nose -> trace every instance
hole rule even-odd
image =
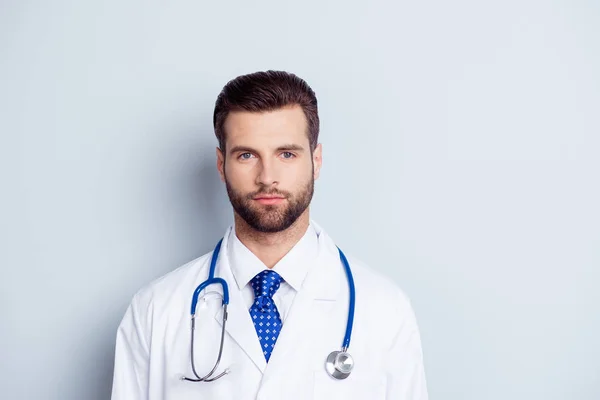
[[[267,160],[262,160],[259,164],[259,172],[257,176],[257,183],[262,186],[270,186],[278,183],[278,174],[276,168],[273,161]]]

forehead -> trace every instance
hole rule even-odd
[[[291,144],[308,145],[308,125],[303,111],[300,106],[291,106],[271,111],[263,112],[233,111],[229,113],[224,125],[228,149],[232,145],[256,146],[267,147],[271,146],[275,147],[283,143]]]

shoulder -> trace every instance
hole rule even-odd
[[[361,291],[363,296],[371,298],[383,304],[394,304],[398,306],[410,307],[410,300],[408,296],[400,286],[400,285],[393,280],[388,276],[353,256],[346,254],[350,265],[357,289]]]
[[[356,294],[356,312],[362,314],[368,319],[373,319],[373,323],[378,325],[385,324],[391,335],[396,336],[400,331],[409,332],[418,330],[417,323],[411,300],[407,294],[399,284],[389,277],[358,259],[347,255],[348,260],[354,277]]]
[[[360,303],[363,307],[374,309],[386,313],[386,321],[393,322],[395,315],[412,315],[412,310],[411,301],[407,295],[394,280],[372,267],[355,256],[351,253],[343,252],[348,261],[352,275],[354,279],[357,302],[357,307]],[[319,234],[323,236],[323,243],[327,246],[330,253],[335,253],[337,259],[338,248],[333,240],[319,224],[311,220],[311,222]],[[344,282],[346,279],[345,274],[342,274]],[[380,313],[370,313],[374,316]]]
[[[148,310],[157,306],[165,306],[170,302],[177,298],[180,293],[184,293],[187,297],[189,294],[189,287],[195,284],[199,277],[206,275],[208,271],[208,265],[213,252],[211,251],[186,263],[166,274],[150,282],[137,291],[133,297],[132,301],[132,305]]]

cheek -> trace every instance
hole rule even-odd
[[[313,170],[311,164],[307,165],[302,165],[294,166],[294,168],[290,168],[287,172],[286,177],[286,181],[295,186],[298,186],[306,184],[306,182],[312,178],[313,174]]]
[[[256,179],[254,175],[253,169],[246,165],[242,165],[234,163],[228,163],[225,167],[226,178],[232,186],[242,188],[246,186],[253,186]]]

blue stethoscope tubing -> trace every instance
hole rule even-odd
[[[216,263],[223,239],[221,239],[217,244],[213,252],[210,266],[208,279],[200,284],[195,290],[193,295],[190,315],[194,317],[199,295],[206,287],[212,284],[220,284],[222,288],[223,292],[223,304],[228,306],[229,302],[229,293],[228,286],[224,279],[220,278],[215,278]]]
[[[223,240],[223,237],[217,244],[212,254],[209,272],[207,280],[198,285],[194,292],[192,299],[190,312],[192,321],[192,349],[191,356],[193,369],[197,379],[191,379],[182,377],[183,380],[194,381],[203,381],[208,382],[213,381],[230,372],[228,369],[215,378],[209,379],[216,369],[220,361],[223,344],[223,337],[227,312],[226,310],[229,303],[229,293],[228,286],[225,280],[221,278],[215,277],[216,264]],[[219,284],[223,290],[222,301],[222,305],[224,308],[223,332],[221,342],[221,348],[216,365],[210,373],[204,377],[199,377],[194,368],[193,345],[193,332],[195,325],[195,316],[198,299],[201,292],[211,284]],[[340,248],[338,246],[339,257],[344,267],[347,278],[349,289],[349,302],[347,323],[341,351],[333,351],[328,358],[328,371],[334,378],[340,379],[344,379],[349,375],[353,365],[353,361],[350,355],[347,353],[350,343],[353,325],[355,306],[355,286],[353,277],[348,260]],[[335,364],[341,363],[341,370]],[[342,365],[345,359],[346,365]],[[340,357],[343,361],[339,361]],[[329,371],[330,367],[333,371]]]

